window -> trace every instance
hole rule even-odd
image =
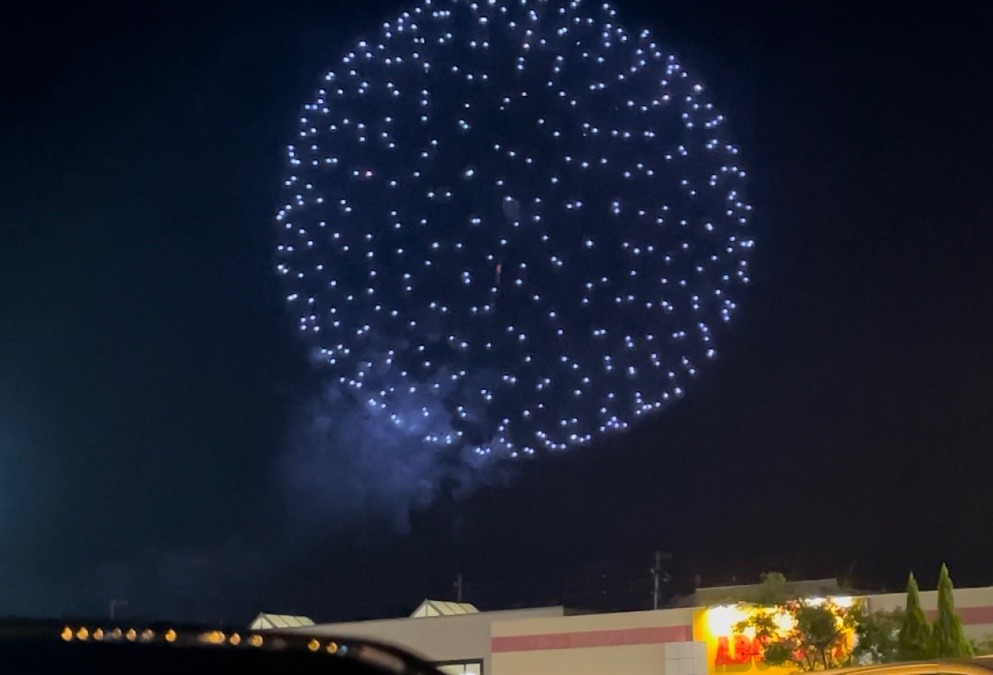
[[[445,675],[483,675],[483,665],[482,660],[463,661],[442,663],[433,664]]]

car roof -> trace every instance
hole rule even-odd
[[[401,649],[374,641],[271,631],[222,630],[215,627],[177,626],[124,623],[112,626],[88,621],[60,622],[32,621],[0,621],[0,674],[11,675],[55,672],[110,675],[139,672],[143,675],[182,672],[206,672],[221,668],[246,668],[253,673],[323,673],[331,675],[438,675],[439,671],[429,663]]]
[[[859,666],[831,670],[834,675],[991,675],[993,671],[993,657],[978,657],[969,659],[939,659]]]

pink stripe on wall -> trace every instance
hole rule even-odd
[[[964,625],[974,625],[993,624],[993,606],[977,606],[973,607],[962,607],[956,608]],[[933,620],[937,615],[937,610],[926,610],[925,615],[929,620]]]
[[[584,631],[529,635],[494,637],[490,640],[492,653],[505,652],[562,649],[654,644],[692,640],[692,626],[653,627]]]
[[[979,606],[975,607],[965,607],[957,609],[962,619],[963,623],[972,625],[979,624],[986,624],[993,623],[993,606]]]
[[[491,649],[492,653],[507,652],[584,648],[655,644],[693,640],[692,627],[688,625],[677,626],[598,630],[528,635],[491,637]],[[976,625],[993,624],[993,606],[957,607],[964,625]],[[925,611],[930,620],[936,615],[936,611]]]

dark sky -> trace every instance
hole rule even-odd
[[[671,551],[674,589],[699,574],[704,583],[723,583],[775,568],[794,576],[845,576],[862,587],[898,586],[910,568],[929,586],[945,560],[959,586],[992,583],[993,470],[993,117],[991,77],[993,23],[978,0],[899,4],[814,1],[615,2],[627,25],[649,27],[711,89],[746,153],[755,218],[754,280],[721,356],[680,405],[627,434],[560,458],[520,464],[517,476],[458,500],[443,498],[415,513],[405,534],[371,517],[354,521],[304,513],[275,477],[292,410],[313,388],[314,375],[292,333],[273,272],[273,214],[283,167],[283,146],[293,132],[297,109],[350,43],[405,7],[406,2],[180,1],[56,6],[29,2],[6,10],[0,37],[0,537],[0,614],[104,614],[111,598],[127,599],[134,615],[245,622],[257,610],[306,613],[325,620],[401,614],[427,596],[449,596],[456,572],[464,573],[468,598],[484,607],[545,602],[634,589],[645,603],[652,551]]]

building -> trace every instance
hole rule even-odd
[[[430,600],[425,600],[409,617],[403,618],[317,625],[308,628],[294,629],[318,636],[362,638],[390,643],[403,647],[435,663],[446,673],[481,675],[496,672],[491,657],[492,627],[497,622],[510,622],[547,617],[563,617],[563,607],[549,607],[481,612],[469,604]]]
[[[315,625],[314,621],[308,617],[300,616],[261,613],[250,623],[250,629],[255,631],[294,628],[303,628],[310,627]]]
[[[728,589],[702,589],[696,597],[699,605],[656,610],[598,614],[569,614],[562,606],[481,612],[469,604],[427,600],[408,618],[315,625],[287,629],[320,636],[365,638],[399,645],[439,665],[444,672],[479,675],[720,675],[777,675],[774,669],[761,665],[748,654],[730,664],[719,656],[748,642],[747,636],[735,635],[734,625],[743,618],[742,609],[734,605],[716,605],[703,600],[726,598]],[[993,587],[955,589],[955,600],[967,637],[983,639],[993,636]],[[905,606],[905,593],[863,595],[870,610],[890,610]],[[920,595],[923,610],[933,616],[937,607],[937,591],[923,591]]]

